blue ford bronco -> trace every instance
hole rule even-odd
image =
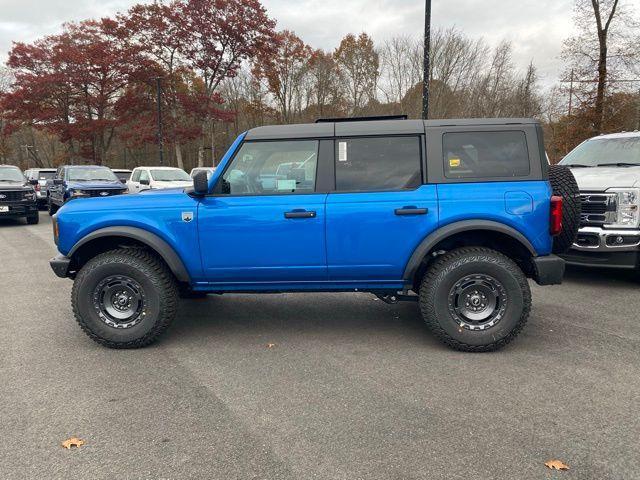
[[[60,254],[49,262],[57,275],[74,279],[71,302],[77,322],[94,341],[111,348],[136,348],[153,343],[169,326],[177,314],[179,297],[232,293],[317,292],[370,292],[386,302],[417,301],[422,317],[435,336],[453,348],[466,351],[496,350],[515,338],[527,321],[531,304],[528,277],[543,285],[559,284],[563,277],[564,261],[553,253],[562,253],[572,245],[580,219],[578,190],[568,168],[552,169],[546,161],[540,125],[531,119],[504,119],[422,121],[401,119],[328,119],[311,124],[258,127],[238,136],[209,180],[205,171],[196,174],[192,188],[148,191],[139,194],[68,202],[54,217],[54,237]]]

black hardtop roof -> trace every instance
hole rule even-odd
[[[249,130],[246,136],[246,140],[260,140],[306,138],[316,138],[340,136],[385,135],[419,134],[424,133],[425,127],[477,126],[522,125],[539,124],[536,120],[528,118],[480,118],[476,119],[450,119],[426,120],[375,120],[327,122],[303,124],[279,125],[257,127]]]

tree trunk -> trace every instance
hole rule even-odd
[[[175,142],[175,153],[176,157],[177,167],[183,170],[184,170],[184,165],[183,161],[182,154],[181,146],[179,142]]]
[[[595,135],[599,135],[602,130],[604,115],[604,106],[605,92],[607,77],[607,44],[606,33],[602,32],[599,32],[599,42],[600,46],[599,50],[598,73],[598,81],[595,108],[594,131]]]

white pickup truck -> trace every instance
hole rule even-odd
[[[582,210],[581,225],[575,244],[564,256],[569,264],[588,266],[636,269],[640,269],[640,131],[597,136],[585,141],[568,154],[560,163],[571,168],[580,189]]]

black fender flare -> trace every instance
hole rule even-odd
[[[520,243],[530,252],[532,257],[537,257],[537,253],[534,247],[524,235],[513,228],[504,224],[498,222],[486,220],[466,220],[452,223],[442,227],[428,235],[418,246],[414,251],[405,268],[403,278],[405,282],[411,283],[423,260],[428,253],[440,242],[451,236],[462,232],[482,230],[498,232],[509,236]]]
[[[96,230],[88,234],[77,242],[71,249],[67,255],[70,259],[84,245],[94,240],[105,237],[123,237],[136,240],[146,245],[155,251],[162,257],[178,280],[182,282],[190,282],[190,276],[184,264],[181,259],[172,247],[165,241],[155,234],[139,228],[133,227],[122,226],[120,227],[108,227]]]

